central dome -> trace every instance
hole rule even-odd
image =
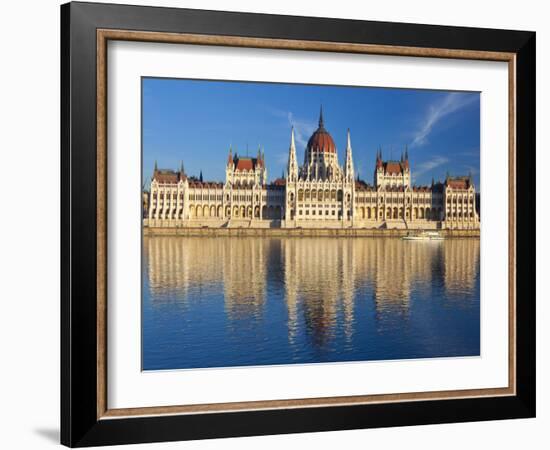
[[[307,147],[309,152],[315,152],[336,153],[336,146],[331,136],[328,132],[324,127],[323,115],[322,114],[322,109],[321,109],[319,121],[319,126],[317,130],[313,133],[308,142]]]

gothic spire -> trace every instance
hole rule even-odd
[[[155,173],[158,169],[157,164],[157,160],[156,161],[155,159],[154,168]]]
[[[323,113],[322,104],[320,108],[319,125],[319,129],[323,129],[324,127]]]
[[[296,151],[294,131],[294,127],[292,127],[291,132],[291,140],[289,150],[289,154],[287,172],[289,177],[289,181],[294,181],[297,179],[298,171],[298,165],[296,159]]]
[[[348,177],[349,180],[353,180],[354,176],[354,171],[352,155],[352,149],[351,144],[350,131],[348,127],[347,134],[347,140],[346,155],[345,172]]]
[[[233,163],[232,149],[232,145],[230,145],[229,151],[227,164],[230,165],[234,164]]]

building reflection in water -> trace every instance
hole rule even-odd
[[[354,337],[369,320],[373,321],[379,333],[402,326],[408,321],[415,294],[424,301],[458,302],[471,297],[479,281],[479,239],[452,239],[441,242],[408,242],[397,239],[294,237],[280,238],[222,237],[144,237],[144,261],[153,309],[167,303],[179,303],[184,311],[189,302],[206,302],[211,297],[223,298],[226,324],[230,328],[238,321],[266,322],[265,327],[280,325],[265,312],[269,302],[272,309],[285,311],[281,318],[291,347],[301,345],[298,341],[305,338],[312,349],[330,347],[331,341],[341,339],[349,346],[353,345]],[[211,326],[206,319],[205,326]]]

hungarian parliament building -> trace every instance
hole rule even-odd
[[[179,170],[159,169],[155,163],[149,192],[144,192],[143,207],[144,225],[150,227],[275,228],[376,228],[399,229],[479,229],[480,224],[474,183],[471,176],[447,176],[444,182],[433,182],[428,186],[413,186],[407,148],[399,160],[384,160],[381,149],[377,151],[372,185],[355,176],[351,140],[348,129],[344,165],[340,165],[337,149],[333,139],[325,127],[321,110],[318,127],[308,141],[302,166],[297,161],[294,128],[291,132],[286,175],[269,183],[264,153],[259,150],[256,157],[243,157],[229,150],[225,173],[225,182],[212,182],[187,175],[182,164]]]

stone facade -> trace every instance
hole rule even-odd
[[[158,169],[155,164],[148,201],[144,208],[145,225],[152,227],[305,228],[376,228],[409,229],[479,229],[479,216],[476,210],[476,194],[471,176],[447,177],[444,182],[432,182],[431,186],[413,186],[407,148],[398,161],[384,161],[381,150],[377,151],[373,184],[369,184],[355,177],[350,133],[348,129],[344,165],[340,166],[336,145],[325,127],[321,110],[318,127],[309,140],[305,151],[304,162],[301,166],[297,162],[294,132],[292,128],[286,176],[269,183],[264,152],[259,149],[256,158],[237,156],[230,148],[226,166],[225,182],[204,182],[201,178],[187,177],[182,164],[179,171]]]

